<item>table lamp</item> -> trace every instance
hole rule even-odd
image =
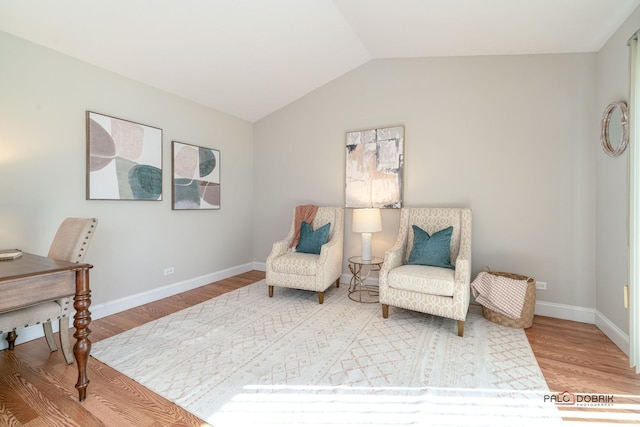
[[[371,252],[371,233],[382,231],[380,209],[376,208],[365,208],[363,209],[353,209],[353,220],[352,231],[361,233],[362,243],[362,257],[363,261],[371,261],[372,257]]]

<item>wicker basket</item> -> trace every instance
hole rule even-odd
[[[513,319],[502,314],[496,312],[483,306],[482,311],[485,318],[495,323],[510,327],[519,328],[528,328],[532,327],[534,314],[536,297],[536,282],[534,278],[517,274],[504,272],[497,272],[489,271],[488,273],[493,275],[507,277],[516,280],[527,280],[527,289],[523,306],[520,318],[516,319]]]

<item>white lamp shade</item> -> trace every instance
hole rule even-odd
[[[353,221],[352,230],[353,232],[368,233],[382,231],[380,209],[376,208],[367,208],[363,209],[353,209]]]

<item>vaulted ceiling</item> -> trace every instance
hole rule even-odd
[[[375,58],[597,52],[639,4],[640,0],[180,0],[0,0],[0,30],[28,40],[119,74],[252,122],[258,120],[345,73]]]

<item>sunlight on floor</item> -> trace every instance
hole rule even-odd
[[[244,392],[237,395],[207,421],[219,427],[248,424],[264,426],[273,425],[293,425],[314,426],[318,425],[373,426],[412,425],[473,426],[487,425],[496,426],[556,425],[561,423],[560,413],[555,405],[544,401],[544,396],[548,391],[526,391],[483,389],[425,388],[363,387],[264,386],[252,385],[243,388]]]
[[[612,395],[614,404],[608,405],[586,405],[565,406],[559,407],[561,416],[567,419],[566,423],[571,424],[581,424],[593,426],[617,426],[628,423],[636,424],[640,424],[640,396],[636,395]]]

